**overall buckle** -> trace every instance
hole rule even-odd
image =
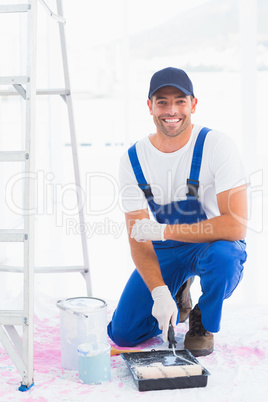
[[[152,193],[150,184],[144,183],[146,184],[139,183],[138,185],[140,188],[144,193],[146,198],[151,197],[153,198],[153,194]]]
[[[191,179],[187,179],[187,181],[188,193],[185,195],[189,196],[193,196],[197,198],[198,198],[198,194],[199,182],[198,180]]]

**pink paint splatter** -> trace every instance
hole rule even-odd
[[[249,347],[235,347],[234,350],[235,354],[241,357],[249,358],[250,357],[256,357],[262,359],[264,359],[266,356],[266,352],[256,347],[255,348]]]
[[[261,349],[257,347],[245,346],[232,346],[224,344],[225,345],[217,345],[215,349],[224,355],[226,363],[228,363],[229,367],[233,368],[233,367],[237,366],[238,362],[241,364],[250,364],[256,366],[261,365],[267,357],[267,352],[265,349]]]

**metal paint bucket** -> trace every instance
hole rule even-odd
[[[111,372],[110,365],[111,367],[110,354],[111,346],[107,343],[84,343],[78,347],[78,355],[79,377],[80,381],[86,384],[99,384],[110,381],[111,376]]]
[[[78,346],[84,343],[92,343],[107,342],[107,305],[105,301],[101,299],[89,297],[82,297],[78,298],[71,298],[63,300],[59,300],[56,304],[60,311],[61,354],[62,368],[70,370],[78,370]]]

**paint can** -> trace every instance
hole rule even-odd
[[[78,371],[78,356],[77,352],[78,346],[84,343],[92,343],[107,342],[107,305],[105,301],[99,298],[87,297],[81,297],[77,298],[70,298],[63,300],[59,300],[56,304],[60,311],[60,322],[61,344],[61,359],[62,367],[65,369]]]
[[[80,381],[86,384],[99,384],[110,381],[111,375],[111,369],[110,352],[111,346],[107,343],[85,343],[78,346],[78,356],[79,378]]]

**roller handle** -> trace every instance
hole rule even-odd
[[[117,349],[112,346],[111,347],[110,355],[112,356],[119,355],[122,353],[132,353],[139,352],[142,350],[138,349]]]
[[[175,339],[175,334],[174,329],[171,323],[169,325],[168,334],[169,348],[173,348],[172,347],[173,344],[175,348],[176,347],[176,343],[177,343]]]

